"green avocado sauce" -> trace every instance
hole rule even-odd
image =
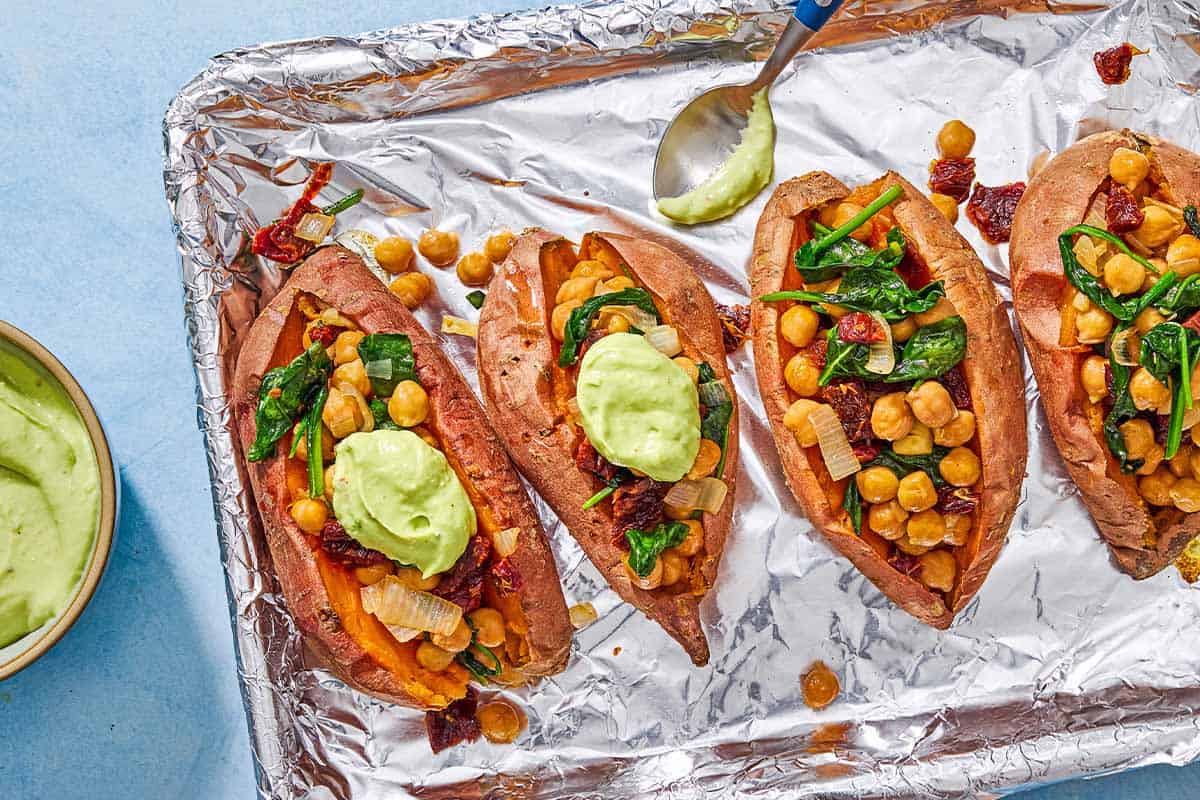
[[[12,643],[54,618],[68,605],[90,556],[99,525],[100,475],[96,455],[84,422],[63,387],[33,359],[7,342],[0,341],[0,648]]]

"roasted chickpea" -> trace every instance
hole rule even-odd
[[[932,547],[942,543],[946,533],[946,527],[941,514],[931,508],[914,514],[907,520],[906,531],[908,542],[920,547]]]
[[[883,538],[894,541],[904,535],[905,529],[904,524],[910,515],[894,498],[884,503],[871,506],[868,515],[868,524],[871,529]]]
[[[323,497],[328,506],[333,504],[334,483],[336,476],[336,464],[331,463],[325,468],[323,476],[324,492]]]
[[[291,515],[297,526],[306,533],[313,534],[319,533],[328,519],[328,508],[322,501],[309,498],[301,498],[291,505]]]
[[[623,275],[617,275],[602,282],[608,292],[616,292],[635,287],[636,285],[632,279]]]
[[[415,381],[406,380],[397,384],[388,402],[388,409],[389,415],[393,422],[403,427],[411,427],[422,424],[429,415],[429,403],[428,396],[423,387]]]
[[[322,461],[327,462],[332,461],[335,456],[335,447],[336,440],[333,434],[323,422],[321,441]],[[302,461],[307,461],[307,437],[301,434],[296,445],[295,457]],[[292,435],[296,435],[295,428]]]
[[[902,508],[910,512],[919,512],[932,508],[937,502],[937,492],[928,474],[921,469],[911,473],[900,480],[897,492],[897,500]]]
[[[677,553],[666,551],[660,556],[663,569],[661,586],[671,586],[677,583],[686,573],[687,564],[684,558]]]
[[[420,236],[418,240],[418,250],[430,263],[436,266],[446,266],[452,263],[459,257],[459,238],[457,233],[441,231],[436,229],[426,229]]]
[[[585,260],[579,262],[574,266],[570,275],[571,278],[585,277],[595,277],[601,280],[605,280],[614,277],[614,273],[603,262],[595,260]]]
[[[1122,434],[1128,456],[1132,459],[1141,459],[1155,443],[1154,434],[1151,424],[1146,419],[1134,419],[1121,424],[1119,428]]]
[[[1162,507],[1172,506],[1173,502],[1170,491],[1172,487],[1179,479],[1168,470],[1160,468],[1150,475],[1138,479],[1138,490],[1140,495],[1151,505]]]
[[[504,619],[500,612],[492,608],[486,607],[481,607],[470,613],[468,618],[475,631],[475,636],[477,643],[490,648],[502,646],[506,639]]]
[[[488,237],[484,246],[484,254],[494,263],[498,263],[506,259],[515,243],[517,238],[511,230],[503,230]]]
[[[365,335],[358,331],[343,331],[334,342],[334,362],[339,366],[359,359],[357,347]]]
[[[718,464],[722,455],[721,448],[717,443],[709,439],[701,439],[700,446],[693,464],[686,477],[693,480],[697,480],[712,475]]]
[[[432,280],[428,276],[416,271],[406,273],[393,280],[389,286],[389,290],[410,310],[417,308],[427,299],[433,288]]]
[[[551,316],[551,331],[556,340],[563,341],[565,334],[565,326],[569,319],[572,312],[577,308],[582,305],[582,301],[575,299],[556,305]]]
[[[555,303],[560,304],[572,300],[584,301],[592,297],[595,292],[595,288],[600,281],[597,277],[584,277],[568,279],[561,284],[556,294]]]
[[[362,408],[352,396],[347,395],[335,388],[330,388],[322,413],[322,420],[331,434],[338,439],[344,438],[361,429],[364,422]]]
[[[796,353],[789,360],[785,366],[784,373],[785,381],[791,390],[801,397],[809,397],[817,394],[819,390],[819,379],[821,370],[817,368],[805,353]]]
[[[953,589],[957,571],[957,562],[954,556],[950,551],[943,549],[936,549],[918,556],[921,568],[919,574],[921,582],[929,589],[944,592],[948,592]]]
[[[522,716],[507,701],[497,700],[480,705],[476,714],[480,727],[480,731],[489,742],[500,744],[508,744],[514,741],[520,733],[522,726]]]
[[[853,218],[864,210],[862,206],[849,202],[841,202],[836,208],[832,227],[838,228],[847,223]],[[853,231],[849,236],[860,241],[868,241],[873,231],[873,226],[869,219]]]
[[[953,448],[964,445],[972,439],[975,433],[976,425],[976,418],[972,411],[959,410],[957,415],[948,423],[934,432],[934,442],[941,446]]]
[[[1136,408],[1140,410],[1160,409],[1170,404],[1171,397],[1169,388],[1161,383],[1146,367],[1139,367],[1130,379],[1129,388],[1130,395]]]
[[[429,636],[432,643],[449,652],[456,653],[463,651],[470,645],[473,634],[465,618],[460,620],[452,633],[448,635],[434,633]]]
[[[956,200],[950,196],[938,193],[933,193],[929,195],[929,199],[938,211],[951,223],[955,223],[958,217],[958,205]]]
[[[607,334],[617,333],[624,333],[629,331],[631,327],[629,320],[622,316],[614,314],[608,317],[604,327]]]
[[[1140,152],[1123,147],[1114,150],[1110,157],[1109,168],[1109,174],[1113,181],[1132,191],[1147,177],[1150,167],[1149,159]]]
[[[786,428],[792,431],[801,447],[811,447],[817,445],[817,436],[809,418],[812,411],[822,404],[808,399],[799,399],[792,403],[785,414],[783,422]]]
[[[356,389],[365,396],[369,395],[371,391],[371,384],[364,365],[360,359],[356,359],[337,366],[332,374],[332,381],[335,386],[343,383],[348,384]]]
[[[1153,473],[1163,462],[1165,455],[1165,448],[1156,443],[1142,456],[1143,465],[1137,469],[1135,474],[1142,476],[1147,476]]]
[[[355,568],[354,573],[355,579],[364,586],[375,584],[392,573],[393,567],[389,561],[384,563]]]
[[[877,437],[890,441],[895,441],[904,437],[912,430],[915,420],[902,392],[892,392],[877,399],[872,407],[871,420],[871,429]]]
[[[1183,234],[1170,243],[1166,255],[1166,262],[1170,270],[1182,276],[1186,276],[1200,271],[1200,239],[1190,234]]]
[[[416,658],[421,667],[432,672],[441,672],[445,670],[453,663],[456,654],[442,649],[430,641],[422,641],[417,649]]]
[[[911,338],[916,331],[918,327],[917,323],[914,318],[910,316],[898,322],[890,324],[891,331],[893,340],[897,342],[904,342]]]
[[[412,266],[414,258],[414,250],[411,241],[398,235],[386,238],[379,242],[374,251],[375,257],[381,268],[390,274],[398,274],[409,270]]]
[[[1190,478],[1183,478],[1178,480],[1170,487],[1169,491],[1172,502],[1177,509],[1186,513],[1193,513],[1200,510],[1200,481]]]
[[[969,514],[955,514],[950,513],[942,515],[946,530],[946,534],[942,542],[954,546],[960,546],[966,543],[971,529],[971,518]]]
[[[893,450],[897,453],[903,455],[925,455],[932,452],[933,444],[933,432],[929,427],[916,420],[911,431],[905,436],[893,442]]]
[[[1151,205],[1143,208],[1144,221],[1133,233],[1137,240],[1147,247],[1153,249],[1164,245],[1179,234],[1183,225],[1165,209],[1155,205]]]
[[[1167,466],[1171,473],[1177,477],[1193,477],[1191,469],[1191,463],[1195,450],[1191,444],[1184,442],[1181,445],[1175,456],[1167,462]]]
[[[924,327],[930,325],[957,314],[952,302],[948,298],[940,297],[934,307],[928,311],[916,314],[912,317],[915,321],[918,327]]]
[[[896,495],[899,484],[899,480],[895,473],[887,467],[876,466],[860,471],[855,477],[857,487],[863,499],[867,502],[874,504],[885,503],[893,499]]]
[[[946,425],[956,416],[957,410],[947,389],[940,383],[934,380],[927,380],[908,392],[905,398],[915,418],[931,428],[939,428]]]
[[[1081,366],[1080,377],[1081,383],[1091,403],[1098,403],[1108,395],[1107,378],[1107,359],[1098,355],[1091,355],[1086,358]]]
[[[486,255],[480,252],[472,252],[465,255],[460,259],[456,268],[456,273],[461,283],[470,286],[477,286],[486,284],[491,278],[493,270],[493,265]]]
[[[838,203],[836,201],[827,203],[819,208],[817,214],[817,218],[820,223],[826,227],[831,228],[836,227],[834,223],[835,217],[837,211]]]
[[[964,158],[968,156],[975,144],[975,132],[961,120],[955,119],[944,124],[937,135],[937,146],[939,154],[944,158]]]
[[[978,457],[971,449],[964,447],[955,447],[939,462],[939,472],[946,481],[954,486],[965,487],[973,485],[979,478],[981,473],[981,465]]]
[[[1200,446],[1193,449],[1189,455],[1188,463],[1190,471],[1190,475],[1183,475],[1178,477],[1193,477],[1200,481]]]
[[[1156,308],[1147,308],[1138,315],[1135,320],[1135,329],[1139,335],[1143,335],[1156,326],[1166,321],[1166,319]]]
[[[1105,283],[1111,292],[1115,295],[1129,294],[1140,290],[1145,278],[1145,269],[1130,256],[1124,253],[1119,253],[1110,257],[1105,263],[1103,269]]]
[[[1091,307],[1090,309],[1078,314],[1076,318],[1077,342],[1085,344],[1097,344],[1105,341],[1113,326],[1113,317],[1102,309],[1097,307]]]
[[[780,332],[784,339],[795,347],[800,348],[807,347],[812,341],[819,326],[819,316],[808,305],[798,304],[787,309],[780,318]]]
[[[431,591],[437,588],[440,582],[440,575],[432,575],[428,578],[423,577],[422,573],[419,569],[409,566],[401,566],[396,569],[396,577],[406,586],[411,589],[418,591]]]
[[[629,555],[624,555],[623,560],[628,577],[635,586],[647,591],[657,589],[662,583],[663,574],[664,570],[662,558],[656,558],[654,566],[652,570],[648,576],[643,577],[633,570],[629,563]]]
[[[929,551],[933,547],[925,545],[918,545],[910,540],[906,533],[894,541],[894,543],[897,549],[906,554],[916,556],[923,554]]]
[[[678,545],[672,549],[686,558],[690,558],[700,552],[703,547],[704,532],[702,524],[699,520],[693,520],[690,519],[681,521],[688,527],[688,532],[684,540]]]

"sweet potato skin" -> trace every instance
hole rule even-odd
[[[670,594],[641,590],[630,581],[622,562],[624,551],[613,543],[611,520],[599,506],[583,511],[582,504],[596,491],[589,477],[576,468],[573,455],[578,436],[559,410],[554,393],[555,347],[548,325],[555,298],[547,296],[540,263],[542,250],[564,243],[558,235],[536,229],[523,232],[508,258],[493,278],[481,313],[477,352],[481,390],[489,416],[518,467],[555,511],[618,595],[657,622],[684,647],[696,665],[707,664],[709,649],[699,617],[699,597],[691,593]],[[614,248],[654,299],[668,321],[672,320],[732,393],[720,326],[710,294],[684,261],[660,245],[620,234],[590,234]],[[713,584],[733,512],[737,463],[737,404],[735,396],[725,468],[721,478],[730,488],[729,496],[718,515],[704,515],[705,558],[699,570],[709,588]]]
[[[826,490],[805,453],[782,422],[789,403],[779,338],[780,305],[752,300],[753,341],[757,380],[789,487],[810,520],[826,540],[901,608],[924,622],[938,628],[947,628],[978,590],[999,553],[1014,515],[1026,462],[1025,410],[1019,358],[1004,306],[970,246],[915,187],[891,171],[873,185],[881,189],[898,184],[904,195],[890,207],[910,246],[923,257],[934,280],[943,280],[947,295],[963,318],[968,330],[968,352],[962,364],[975,407],[982,458],[982,482],[977,525],[966,545],[957,549],[961,578],[948,606],[916,580],[894,570],[866,540],[855,534],[840,506],[832,507]],[[792,263],[795,217],[824,203],[849,195],[849,188],[825,172],[813,172],[782,183],[769,200],[758,223],[750,265],[752,298],[782,289]]]
[[[443,353],[438,343],[366,268],[357,256],[337,246],[319,249],[298,268],[252,326],[237,360],[232,396],[233,419],[243,451],[254,441],[257,394],[264,373],[298,353],[299,330],[294,311],[297,294],[308,293],[331,305],[365,332],[402,332],[412,339],[419,379],[429,395],[431,411],[427,425],[438,436],[478,510],[481,529],[520,527],[517,550],[509,558],[523,579],[517,593],[528,624],[531,661],[524,672],[532,676],[550,675],[565,668],[572,634],[554,560],[529,497],[464,379]],[[279,583],[292,614],[311,647],[343,680],[359,689],[410,707],[440,708],[465,694],[468,675],[457,663],[441,675],[422,670],[412,658],[413,645],[396,643],[376,620],[362,612],[354,587],[344,587],[338,569],[299,529],[288,514],[287,459],[281,448],[279,454],[246,466]],[[357,640],[348,629],[360,631]]]
[[[1017,209],[1012,230],[1010,250],[1014,307],[1037,382],[1049,426],[1063,461],[1099,531],[1108,544],[1119,568],[1137,579],[1149,578],[1174,561],[1190,540],[1200,533],[1200,516],[1168,511],[1152,512],[1139,497],[1134,477],[1123,473],[1089,423],[1085,412],[1088,402],[1078,377],[1082,361],[1092,351],[1086,346],[1062,347],[1059,342],[1061,321],[1060,306],[1067,286],[1057,240],[1062,231],[1083,221],[1091,201],[1108,175],[1109,158],[1117,147],[1135,147],[1132,133],[1108,131],[1087,136],[1055,157],[1032,179]],[[1179,206],[1200,201],[1200,156],[1152,136],[1136,134],[1152,146],[1151,151]]]

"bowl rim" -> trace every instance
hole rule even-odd
[[[0,663],[0,681],[12,676],[32,663],[57,643],[77,620],[93,596],[108,562],[115,530],[117,511],[117,488],[114,464],[106,435],[91,401],[69,370],[45,347],[30,335],[4,320],[0,320],[0,339],[7,340],[35,360],[54,377],[68,394],[86,427],[94,450],[100,477],[101,496],[99,525],[87,566],[68,605],[31,645],[6,662]]]

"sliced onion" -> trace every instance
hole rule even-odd
[[[337,235],[334,239],[335,243],[356,254],[370,267],[376,269],[380,268],[375,255],[375,249],[378,245],[380,240],[373,234],[367,231],[359,229],[351,229]]]
[[[472,337],[476,337],[478,328],[477,324],[468,320],[449,315],[445,315],[442,320],[441,329],[442,333],[461,335]]]
[[[808,418],[814,429],[823,459],[832,479],[840,480],[860,471],[861,466],[851,447],[839,418],[833,408],[822,403],[812,410]]]
[[[424,632],[415,628],[410,628],[393,625],[385,625],[389,632],[400,642],[407,642],[421,635]]]
[[[678,332],[672,325],[656,325],[648,329],[643,329],[645,341],[668,358],[672,358],[682,352],[682,346]]]
[[[363,417],[362,425],[357,429],[365,432],[371,432],[374,428],[374,416],[366,399],[362,393],[354,386],[347,382],[339,382],[336,388],[344,394],[351,397],[358,405]]]
[[[395,575],[391,575],[376,583],[362,588],[360,592],[364,610],[374,615],[386,625],[414,629],[448,636],[453,633],[462,617],[462,608],[456,604],[427,592],[415,590],[407,586]]]
[[[349,329],[356,330],[357,326],[338,312],[336,308],[329,307],[320,312],[319,318],[327,325]]]
[[[1126,328],[1113,335],[1110,345],[1114,360],[1119,364],[1126,366],[1135,366],[1139,364],[1139,353],[1132,352],[1137,333],[1136,328]]]
[[[595,608],[591,602],[583,602],[571,606],[569,610],[569,616],[571,624],[576,631],[586,627],[594,622],[598,619],[598,614]]]
[[[334,216],[318,213],[307,213],[302,217],[295,230],[295,235],[299,238],[316,243],[323,242],[334,224]]]
[[[623,317],[639,330],[646,331],[659,325],[658,320],[652,315],[637,306],[629,305],[606,305],[603,310],[609,314]]]
[[[497,555],[501,558],[506,558],[514,553],[516,549],[521,528],[511,527],[493,533],[493,547]]]
[[[350,407],[339,401],[333,407],[334,411],[329,413],[327,418],[323,412],[323,420],[333,436],[339,439],[344,438],[358,430],[358,423]],[[325,411],[330,412],[330,401],[336,400],[335,391],[340,393],[340,389],[336,387],[330,391]]]
[[[1175,206],[1148,196],[1144,198],[1144,207],[1152,205],[1160,208],[1168,212],[1179,224],[1183,225],[1183,210]]]
[[[1100,275],[1099,257],[1107,251],[1104,246],[1098,247],[1091,237],[1084,235],[1078,238],[1072,248],[1075,255],[1080,264],[1092,275]]]
[[[708,477],[698,480],[684,479],[674,484],[664,498],[663,503],[667,510],[679,516],[686,516],[696,511],[711,513],[717,513],[723,505],[728,492],[728,486],[720,479]]]
[[[883,331],[885,338],[882,342],[870,342],[869,347],[869,356],[865,366],[866,370],[875,374],[884,375],[890,374],[895,369],[895,354],[890,324],[879,312],[870,312],[870,316]]]
[[[723,505],[728,493],[728,486],[720,479],[713,477],[700,478],[701,490],[697,502],[698,509],[711,514],[717,513]]]
[[[393,363],[391,359],[379,359],[365,363],[365,372],[368,378],[376,378],[387,381],[391,379],[393,372]]]

